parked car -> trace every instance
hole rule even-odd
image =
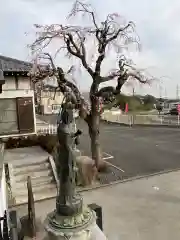
[[[178,115],[178,111],[176,106],[174,109],[173,107],[170,111],[170,114],[173,115]]]

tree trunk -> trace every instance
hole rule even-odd
[[[104,170],[102,169],[106,167],[105,166],[102,160],[102,157],[100,143],[100,128],[99,130],[100,124],[100,120],[99,101],[99,97],[96,96],[97,91],[98,93],[99,81],[98,77],[97,75],[97,79],[95,75],[95,77],[91,86],[90,93],[91,111],[89,118],[87,122],[89,127],[89,134],[91,141],[91,150],[92,158],[95,162],[95,164],[98,170]]]
[[[95,162],[97,169],[99,169],[101,165],[102,161],[102,158],[100,144],[100,135],[99,131],[100,119],[100,115],[97,113],[96,115],[94,114],[91,115],[89,126],[89,133],[91,141],[91,150],[92,158]]]
[[[99,171],[104,169],[104,164],[102,160],[102,155],[100,143],[100,119],[99,102],[99,98],[93,96],[96,94],[92,94],[92,92],[96,92],[96,84],[95,86],[92,85],[90,98],[91,102],[91,114],[90,114],[88,123],[89,129],[89,134],[91,141],[91,150],[92,158],[95,162],[96,167]],[[93,88],[94,87],[94,90]]]

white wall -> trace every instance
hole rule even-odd
[[[18,77],[18,89],[31,89],[30,78],[28,77]]]
[[[15,77],[13,76],[5,76],[5,83],[2,87],[3,90],[16,90]],[[18,89],[31,89],[31,86],[30,79],[31,78],[27,77],[18,76]]]
[[[45,106],[44,107],[44,114],[51,114],[53,113],[52,109],[52,105],[60,105],[62,103],[64,96],[61,92],[57,92],[54,99],[54,92],[50,92],[42,91],[41,96],[41,105]]]
[[[0,99],[6,98],[10,98],[25,97],[33,97],[34,99],[34,91],[32,90],[12,90],[8,89],[7,91],[7,89],[3,91],[2,92],[0,95]]]
[[[16,87],[15,82],[15,78],[13,76],[9,77],[6,77],[5,75],[5,84],[2,85],[2,90],[7,90],[12,89],[10,90],[14,89],[15,91]]]

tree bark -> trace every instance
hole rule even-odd
[[[96,115],[92,115],[91,118],[89,126],[89,133],[91,141],[91,150],[92,158],[95,162],[97,168],[98,170],[101,164],[102,160],[100,145],[100,135],[99,130],[100,120],[100,116]]]
[[[90,140],[91,140],[91,150],[92,158],[95,162],[95,164],[98,170],[99,170],[102,163],[102,158],[100,144],[100,128],[99,130],[100,124],[100,119],[99,106],[99,102],[98,98],[94,97],[92,97],[91,100],[91,114],[90,114],[88,123]]]

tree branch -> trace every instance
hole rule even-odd
[[[127,24],[117,21],[123,19],[117,13],[109,14],[105,20],[106,21],[98,22],[93,11],[91,10],[90,5],[82,3],[80,0],[76,0],[72,12],[68,17],[75,16],[79,13],[87,14],[91,19],[91,26],[72,26],[59,24],[45,25],[43,26],[37,25],[39,36],[32,47],[41,45],[41,49],[52,41],[52,39],[57,38],[63,42],[59,49],[65,46],[67,55],[74,56],[80,60],[83,66],[92,78],[92,84],[90,89],[91,113],[87,110],[85,101],[82,97],[76,85],[66,79],[64,72],[62,68],[56,68],[53,63],[52,58],[49,58],[52,68],[48,73],[54,74],[57,78],[59,88],[64,94],[68,93],[72,98],[75,103],[85,114],[85,119],[89,119],[92,113],[92,109],[95,109],[96,105],[95,104],[100,100],[97,98],[106,96],[107,99],[114,99],[120,93],[123,86],[130,78],[136,79],[141,83],[147,83],[147,79],[142,75],[140,71],[129,71],[134,70],[132,66],[127,64],[125,59],[119,59],[119,68],[106,76],[101,76],[101,68],[103,61],[106,57],[107,52],[111,46],[119,58],[120,49],[128,46],[129,43],[136,42],[136,32],[134,35],[134,29],[131,21]],[[92,36],[97,43],[97,44],[93,53],[93,60],[96,53],[98,53],[95,63],[95,68],[91,67],[91,64],[87,62],[88,51],[86,47],[87,39]],[[99,89],[99,84],[113,79],[117,80],[117,87],[108,87]],[[39,79],[46,75],[48,71],[39,71]]]
[[[121,32],[123,32],[131,26],[133,24],[130,22],[123,28],[119,28],[119,30],[111,37],[107,40],[107,44],[108,43],[116,39]]]
[[[97,30],[98,28],[98,24],[96,22],[95,16],[94,12],[89,10],[88,7],[88,5],[83,3],[82,2],[77,0],[75,3],[73,8],[71,12],[68,17],[70,18],[71,17],[74,15],[76,15],[77,12],[81,12],[90,14],[91,17],[94,25]],[[82,7],[82,9],[78,8],[81,7]]]
[[[50,61],[52,69],[55,70],[56,70],[56,68],[53,60],[50,54],[48,53],[43,53],[44,56],[47,56],[46,60],[47,59]]]
[[[94,76],[94,72],[88,65],[86,61],[85,50],[85,48],[82,55],[80,50],[75,43],[73,38],[72,34],[68,34],[68,36],[71,36],[65,40],[67,46],[67,50],[70,51],[68,52],[75,56],[79,58],[81,61],[84,67],[88,72],[91,76],[92,77]],[[71,43],[74,46],[77,51],[76,52],[72,50]],[[81,43],[84,49],[84,47],[82,41]]]
[[[120,76],[120,71],[118,70],[117,72],[113,72],[109,75],[105,77],[101,77],[100,82],[103,83],[114,79],[119,76]]]
[[[51,63],[53,74],[50,68],[41,68],[41,65],[37,65],[36,68],[36,72],[30,72],[30,76],[34,78],[34,83],[43,82],[43,80],[47,77],[56,76],[58,85],[58,87],[53,87],[55,92],[54,97],[55,97],[56,92],[59,90],[63,93],[66,98],[67,99],[68,99],[74,104],[76,109],[79,109],[80,115],[86,122],[88,122],[90,113],[88,109],[88,105],[82,97],[80,92],[78,88],[75,84],[71,82],[66,79],[65,74],[62,68],[58,67],[56,68],[54,63],[50,54],[44,54]],[[72,67],[71,68],[67,71],[71,71]],[[43,88],[43,85],[41,85],[41,88]],[[43,55],[40,57],[43,58]]]

